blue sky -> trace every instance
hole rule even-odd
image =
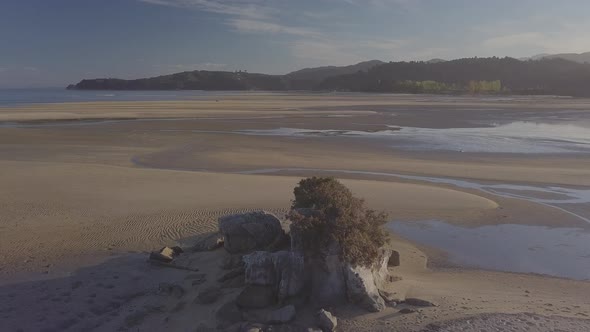
[[[1,0],[0,5],[0,87],[62,86],[84,78],[105,77],[136,78],[196,69],[213,70],[240,70],[279,74],[310,66],[350,64],[376,58],[385,61],[443,59],[477,56],[529,56],[541,53],[582,52],[590,51],[590,0],[341,0]]]

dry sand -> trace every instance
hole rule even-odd
[[[418,111],[398,114],[402,122],[453,125],[449,115],[459,108],[466,118],[474,107],[515,109],[544,113],[559,107],[583,111],[590,105],[586,100],[551,99],[540,104],[535,98],[503,101],[450,97],[441,101],[427,96],[354,96],[258,94],[197,101],[134,103],[101,103],[38,105],[14,109],[0,109],[0,121],[36,121],[37,126],[0,127],[0,285],[0,321],[10,330],[116,330],[121,326],[138,331],[184,330],[197,327],[199,321],[210,325],[215,309],[234,295],[230,290],[212,307],[192,304],[197,289],[191,289],[186,273],[146,266],[144,251],[175,243],[190,243],[198,236],[215,229],[218,215],[264,208],[280,214],[288,209],[293,187],[301,176],[312,175],[313,171],[289,173],[277,176],[216,173],[266,168],[285,167],[362,170],[488,180],[590,186],[590,158],[582,157],[476,155],[416,154],[387,150],[382,146],[339,139],[298,139],[244,136],[225,133],[230,130],[298,126],[321,129],[380,129],[387,114],[378,111],[380,107],[420,108],[431,106],[441,107],[441,113],[425,120]],[[406,295],[432,299],[441,306],[406,315],[397,314],[398,308],[390,308],[380,314],[366,314],[350,308],[336,309],[344,331],[379,330],[417,331],[439,321],[496,313],[516,314],[525,312],[540,315],[584,319],[590,310],[590,283],[537,276],[473,270],[427,268],[425,252],[404,240],[396,237],[395,246],[402,254],[402,266],[394,272],[402,277],[398,291]],[[524,201],[501,198],[476,191],[382,177],[339,174],[351,179],[343,180],[357,195],[365,197],[371,207],[388,211],[393,218],[404,220],[443,219],[467,225],[510,223],[588,227],[575,218],[554,209]],[[167,132],[170,121],[129,121],[91,125],[60,125],[55,119],[164,118],[198,118],[202,120],[174,122],[175,131]],[[155,290],[161,280],[183,283],[190,292],[181,299],[158,296]],[[223,251],[196,258],[211,283],[219,272],[216,263]],[[572,331],[588,331],[587,320],[565,320],[563,324],[573,324]],[[486,319],[515,321],[523,316],[482,316],[473,326]],[[444,256],[428,251],[431,260],[444,260]],[[555,319],[555,328],[562,328],[560,319]],[[198,132],[206,129],[221,131],[216,133]],[[466,323],[458,320],[448,327]]]

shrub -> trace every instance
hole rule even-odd
[[[379,249],[385,244],[387,236],[383,228],[387,216],[383,213],[376,212],[365,207],[364,200],[354,197],[349,189],[333,177],[312,177],[300,181],[298,186],[294,190],[295,198],[288,216],[292,222],[292,233],[298,235],[301,240],[301,245],[306,256],[316,257],[324,255],[330,250],[337,250],[342,260],[354,265],[371,266],[379,255]]]

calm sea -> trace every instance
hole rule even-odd
[[[13,106],[42,103],[82,102],[105,101],[145,101],[168,100],[185,100],[205,98],[209,98],[213,96],[219,96],[231,94],[236,94],[239,92],[222,92],[200,91],[93,91],[67,90],[63,88],[41,88],[37,89],[0,89],[0,106]]]

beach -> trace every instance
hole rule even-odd
[[[179,271],[147,269],[145,260],[149,251],[172,245],[190,246],[204,234],[216,231],[219,216],[247,211],[268,210],[282,218],[290,206],[294,187],[302,177],[331,175],[338,178],[373,209],[385,211],[392,222],[415,223],[438,221],[464,231],[513,225],[551,230],[567,229],[585,236],[590,230],[590,156],[589,152],[590,100],[573,98],[380,95],[372,94],[239,93],[201,97],[197,100],[88,102],[0,107],[0,316],[10,329],[35,330],[44,325],[58,330],[114,330],[123,325],[130,330],[184,330],[188,326],[211,323],[213,312],[222,304],[207,307],[188,303],[174,310],[178,303],[166,302],[162,310],[151,311],[135,324],[127,325],[134,308],[159,299],[147,290],[162,280],[187,282]],[[536,272],[539,265],[517,271],[507,264],[477,264],[478,255],[462,260],[431,241],[420,241],[424,233],[397,233],[393,227],[393,247],[400,252],[402,264],[396,269],[403,295],[431,299],[439,305],[414,315],[399,315],[394,307],[371,315],[345,308],[338,312],[343,331],[376,330],[420,331],[430,324],[482,315],[506,314],[563,317],[580,331],[588,330],[590,284],[587,259],[570,263],[578,267],[571,276],[552,266],[546,274]],[[216,252],[202,258],[203,272],[215,279],[214,261],[222,254]],[[590,247],[582,245],[571,254],[577,257],[590,254]],[[537,249],[554,255],[561,254],[548,247]],[[523,261],[533,251],[523,246]],[[469,247],[460,247],[459,253],[469,251]]]

